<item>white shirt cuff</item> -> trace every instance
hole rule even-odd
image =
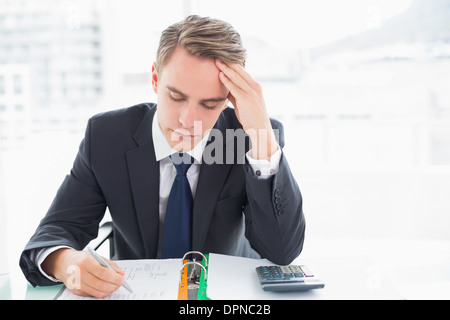
[[[280,147],[278,147],[277,151],[271,156],[269,160],[263,160],[253,159],[250,155],[250,151],[246,153],[246,157],[255,174],[260,178],[263,179],[270,177],[278,172],[282,152]]]

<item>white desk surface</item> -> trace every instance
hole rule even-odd
[[[395,241],[387,239],[383,241],[373,240],[360,243],[356,247],[352,240],[335,242],[324,239],[310,239],[302,254],[292,263],[308,265],[326,284],[325,289],[319,289],[299,295],[298,299],[349,299],[353,300],[370,299],[417,299],[421,300],[434,299],[450,300],[450,247],[448,243],[438,242],[413,242],[406,240]],[[9,273],[0,275],[0,300],[15,299],[53,299],[63,285],[33,288],[26,280],[18,266]],[[235,296],[228,299],[239,298]]]

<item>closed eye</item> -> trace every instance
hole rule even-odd
[[[176,98],[171,95],[170,94],[170,99],[176,102],[180,102],[186,100],[183,98]]]
[[[216,109],[217,105],[211,106],[205,104],[201,104],[203,107],[209,110],[212,110]]]

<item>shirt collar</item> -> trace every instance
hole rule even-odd
[[[159,125],[158,118],[158,114],[156,109],[153,120],[152,127],[152,132],[153,142],[156,160],[159,161],[173,154],[178,152],[170,146],[165,137]],[[195,163],[202,163],[202,158],[203,152],[209,137],[207,134],[191,151],[185,152],[195,159]]]

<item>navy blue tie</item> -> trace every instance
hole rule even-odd
[[[171,159],[176,169],[177,173],[170,192],[168,200],[164,224],[161,252],[162,258],[181,258],[188,251],[192,250],[192,221],[193,199],[189,183],[186,174],[193,161],[189,154],[172,154]]]

